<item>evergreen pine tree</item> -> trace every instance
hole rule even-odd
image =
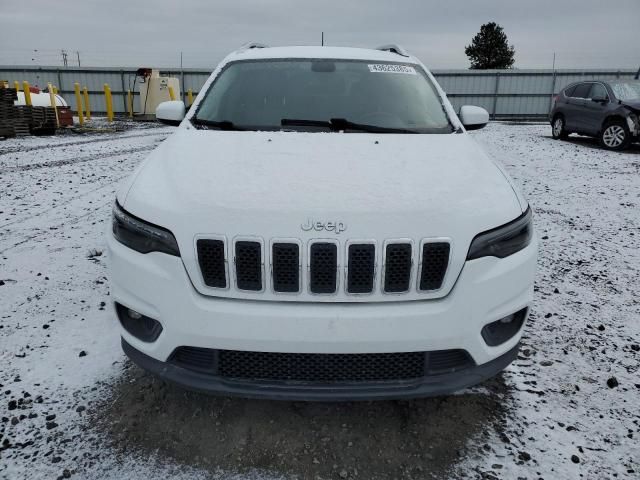
[[[515,51],[514,47],[509,45],[507,37],[501,26],[494,22],[490,22],[482,25],[478,34],[473,37],[471,45],[465,46],[465,53],[469,57],[471,64],[470,69],[502,69],[511,68],[515,61]]]

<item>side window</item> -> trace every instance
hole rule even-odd
[[[577,85],[574,85],[564,90],[564,93],[566,97],[572,97]]]
[[[574,91],[572,96],[578,98],[589,98],[589,92],[591,88],[592,84],[590,83],[582,83],[577,85]]]
[[[589,94],[589,98],[608,98],[608,94],[606,89],[602,84],[598,83],[594,83],[591,89]]]

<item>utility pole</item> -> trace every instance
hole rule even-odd
[[[81,64],[79,51],[76,51],[78,64],[78,67],[81,67]]]
[[[67,53],[64,49],[62,50],[61,51],[63,63],[63,66],[67,67],[68,65],[68,61],[67,59],[68,55]]]
[[[324,32],[321,32],[321,46],[324,46]]]

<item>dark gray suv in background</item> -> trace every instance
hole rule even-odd
[[[553,108],[550,114],[553,139],[563,139],[572,133],[597,137],[604,148],[615,150],[623,150],[632,142],[640,141],[640,80],[616,80],[614,81],[586,81],[573,83],[564,88],[556,97]]]

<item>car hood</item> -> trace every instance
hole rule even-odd
[[[470,243],[475,234],[506,223],[519,216],[527,208],[519,200],[508,177],[467,134],[422,135],[418,134],[362,134],[277,132],[235,132],[192,129],[181,127],[152,153],[117,194],[120,204],[133,215],[171,230],[177,239],[185,265],[192,275],[197,275],[194,243],[197,236],[217,235],[230,239],[248,236],[260,238],[267,244],[272,238],[294,238],[304,242],[314,238],[331,238],[343,242],[349,239],[372,239],[380,244],[389,239],[410,239],[416,246],[426,237],[446,237],[452,241],[452,267],[460,272]],[[337,233],[335,229],[304,229],[304,225],[317,223],[343,224],[345,230]]]
[[[456,218],[489,216],[487,227],[495,226],[495,222],[515,216],[522,210],[510,182],[502,171],[468,135],[358,134],[279,132],[227,132],[179,129],[150,155],[130,182],[119,192],[119,199],[125,208],[150,220],[165,220],[165,212],[173,212],[177,215],[201,215],[200,221],[222,215],[295,215],[294,227],[308,216],[345,213],[382,215],[431,213]]]

